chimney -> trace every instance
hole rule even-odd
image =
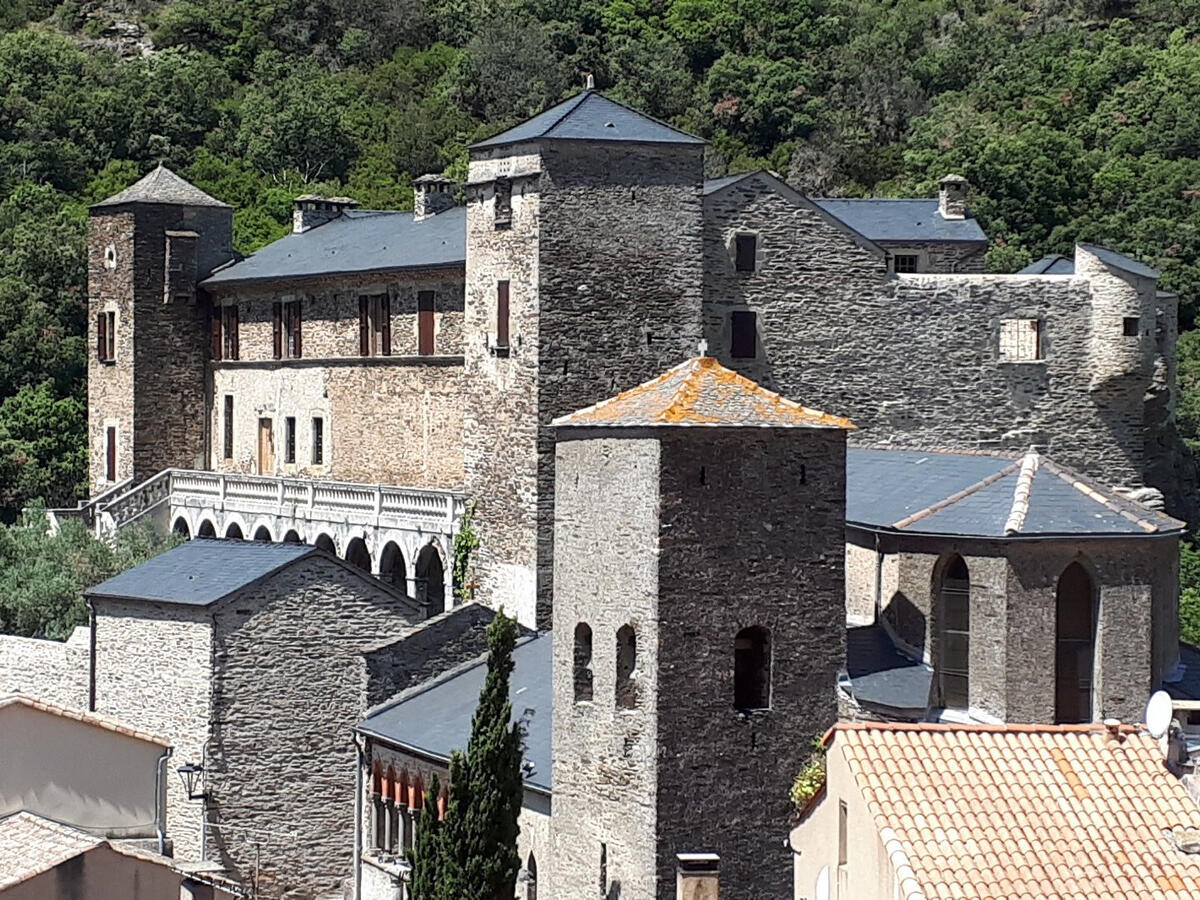
[[[719,856],[714,853],[679,853],[677,857],[677,900],[718,900],[719,892]]]
[[[456,185],[454,181],[446,176],[434,174],[427,174],[413,180],[414,196],[414,221],[421,221],[453,207],[455,204],[454,193]]]
[[[944,218],[950,220],[961,220],[966,218],[966,198],[969,186],[967,179],[959,175],[950,174],[940,180],[939,203],[939,214]]]
[[[295,198],[293,213],[293,233],[303,233],[328,222],[342,215],[345,211],[358,208],[358,202],[348,197],[323,198],[312,193]]]

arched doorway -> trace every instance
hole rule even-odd
[[[271,534],[268,528],[264,525],[257,528],[254,534],[254,541],[261,542],[271,542],[272,540]]]
[[[418,600],[425,604],[427,615],[432,616],[445,611],[444,569],[438,549],[432,544],[428,544],[423,547],[418,555],[415,566],[415,586]]]
[[[403,593],[408,594],[408,589],[406,568],[402,553],[398,545],[394,542],[388,542],[384,547],[380,556],[379,573],[380,579],[390,584]]]
[[[371,573],[372,561],[364,540],[361,538],[354,538],[348,544],[346,549],[345,560],[352,565],[368,573]]]
[[[331,537],[325,534],[321,534],[316,537],[314,544],[315,547],[336,555],[336,551],[334,542]]]
[[[970,579],[967,565],[961,556],[955,554],[945,565],[938,594],[939,647],[938,678],[941,705],[946,708],[965,709],[969,706],[970,607]]]
[[[244,536],[240,526],[236,523],[231,523],[227,528],[225,534],[226,539],[244,540]]]
[[[1055,723],[1078,723],[1093,721],[1093,680],[1095,657],[1096,594],[1092,579],[1082,565],[1076,562],[1069,565],[1060,576],[1056,592]]]
[[[201,522],[198,531],[198,537],[215,538],[216,536],[216,532],[215,527],[212,521],[206,519]]]
[[[186,540],[190,539],[191,535],[190,529],[186,521],[183,517],[178,517],[173,524],[172,529],[173,533]]]

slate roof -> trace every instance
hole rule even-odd
[[[1081,243],[1079,245],[1108,265],[1126,272],[1145,278],[1158,279],[1160,272],[1133,258],[1101,246]],[[1067,275],[1075,273],[1075,264],[1072,258],[1059,254],[1053,254],[1044,257],[1018,271],[1018,274],[1044,274]]]
[[[1059,254],[1050,254],[1019,270],[1016,274],[1051,275],[1069,275],[1074,274],[1075,270],[1073,259]]]
[[[847,454],[847,522],[869,529],[973,537],[1041,537],[1055,535],[1097,535],[1148,536],[1182,531],[1184,523],[1121,496],[1036,453],[1005,455],[976,455],[944,452],[850,447]]]
[[[720,364],[713,357],[696,357],[682,363],[650,381],[594,405],[554,420],[554,426],[649,427],[670,426],[806,427],[853,429],[849,420],[803,406],[766,389]]]
[[[597,91],[588,89],[501,133],[473,144],[470,149],[485,149],[540,139],[690,144],[703,145],[703,140],[650,117]]]
[[[19,812],[0,821],[0,892],[11,888],[55,867],[103,843],[103,839],[27,812]]]
[[[481,659],[468,667],[454,669],[440,678],[426,684],[375,710],[356,727],[359,732],[411,749],[440,761],[448,761],[453,750],[465,749],[470,733],[472,719],[487,672],[486,659]],[[525,779],[528,786],[549,793],[552,785],[551,724],[552,696],[551,686],[552,640],[550,633],[542,633],[518,643],[513,653],[514,669],[510,679],[510,695],[514,720],[524,720],[526,724],[525,760],[533,765]]]
[[[1184,829],[1200,829],[1200,811],[1177,776],[1168,771],[1156,741],[1128,725],[1112,733],[1103,725],[980,725],[840,723],[826,735],[827,753],[845,761],[871,815],[903,900],[1075,898],[1094,900],[1179,900],[1200,896],[1200,856],[1178,851],[1170,836]]]
[[[191,606],[208,606],[271,573],[309,555],[324,552],[315,547],[299,544],[207,539],[197,538],[184,543],[97,585],[84,593],[86,597],[131,600]]]
[[[161,164],[155,169],[131,186],[113,196],[93,205],[92,209],[132,203],[158,204],[230,208],[229,205],[217,200],[185,180]]]
[[[706,180],[703,184],[702,193],[706,196],[717,192],[733,184],[735,184],[758,173],[753,171],[749,172],[729,175],[719,178]]]
[[[850,694],[860,703],[885,710],[896,715],[910,714],[918,718],[922,716],[929,705],[933,672],[932,667],[908,657],[897,649],[881,625],[874,624],[865,626],[847,628],[846,643],[846,668],[850,683]]]
[[[298,234],[292,233],[270,244],[243,260],[216,272],[201,284],[209,288],[238,283],[418,268],[462,267],[466,256],[466,210],[462,207],[454,207],[416,222],[411,212],[351,210],[326,223]]]
[[[938,212],[938,199],[844,198],[812,198],[812,202],[840,220],[869,240],[877,242],[987,243],[987,236],[974,218],[946,219]]]
[[[65,708],[48,702],[19,694],[10,694],[5,696],[0,696],[0,715],[6,708],[22,706],[62,718],[76,721],[164,747],[172,747],[171,740],[135,729],[113,718],[97,713]],[[0,729],[0,739],[4,738],[4,732]]]

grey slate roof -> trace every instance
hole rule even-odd
[[[974,218],[945,219],[938,213],[938,199],[899,199],[879,198],[857,199],[833,198],[812,198],[813,202],[870,240],[877,242],[901,242],[905,241],[951,243],[986,243],[988,238]]]
[[[539,139],[703,144],[703,140],[650,117],[594,90],[588,89],[499,134],[473,144],[470,149],[484,149]]]
[[[730,185],[735,184],[757,173],[753,172],[749,172],[729,175],[714,179],[709,179],[704,182],[702,191],[703,195],[709,195],[719,191]]]
[[[466,251],[466,210],[462,206],[453,208],[416,222],[411,212],[353,210],[303,233],[287,235],[241,261],[218,271],[201,284],[206,287],[266,280],[298,278],[415,268],[464,266]]]
[[[1073,259],[1059,254],[1053,254],[1044,257],[1029,265],[1019,270],[1016,274],[1051,275],[1073,275],[1075,270]]]
[[[1160,272],[1133,258],[1101,246],[1082,243],[1079,245],[1108,265],[1141,277],[1158,279]],[[1075,273],[1074,259],[1058,254],[1053,254],[1044,257],[1020,270],[1017,274],[1044,274],[1067,275]]]
[[[1041,537],[1053,535],[1089,536],[1094,535],[1147,536],[1180,532],[1184,523],[1125,498],[1037,454],[987,456],[940,452],[852,447],[847,452],[847,522],[867,529],[975,537]]]
[[[396,700],[374,711],[356,726],[359,732],[408,748],[438,760],[448,761],[453,750],[466,748],[472,719],[487,672],[486,659],[464,669],[454,669],[442,677],[402,695]],[[514,720],[524,720],[526,724],[525,760],[533,766],[526,773],[526,784],[547,793],[552,788],[551,753],[552,692],[551,687],[552,641],[551,633],[542,633],[518,643],[513,653],[514,669],[510,679],[510,696]]]
[[[919,720],[929,705],[933,671],[930,666],[907,657],[896,648],[882,626],[874,625],[847,628],[846,641],[847,674],[850,681],[850,693],[858,703],[884,708],[893,715],[907,714]]]
[[[185,180],[161,164],[155,169],[131,186],[115,195],[95,204],[92,208],[115,206],[130,203],[137,203],[216,207],[229,208],[229,205],[217,200]]]
[[[193,539],[107,580],[85,592],[85,597],[121,599],[191,606],[208,606],[288,564],[312,554],[324,552],[312,546],[297,544],[205,539]]]

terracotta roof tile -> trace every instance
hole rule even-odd
[[[554,420],[556,426],[608,426],[631,427],[684,426],[790,427],[853,429],[853,424],[847,419],[809,408],[765,389],[756,383],[721,365],[712,357],[697,357],[688,360],[650,381],[594,405]]]
[[[102,839],[29,813],[21,812],[0,821],[0,891],[10,888],[77,856],[101,843]]]
[[[71,719],[164,747],[172,746],[168,739],[135,729],[113,718],[97,713],[65,708],[54,704],[21,694],[14,693],[0,696],[0,710],[11,705],[21,705],[56,716]]]
[[[1196,897],[1200,888],[1200,857],[1179,852],[1167,836],[1172,829],[1200,827],[1200,811],[1178,779],[1167,771],[1156,741],[1132,727],[1123,726],[1114,734],[1102,725],[1055,726],[1029,725],[972,726],[939,724],[841,723],[825,736],[829,752],[845,759],[870,810],[906,900],[949,897],[974,900],[1052,897],[1127,900]]]

